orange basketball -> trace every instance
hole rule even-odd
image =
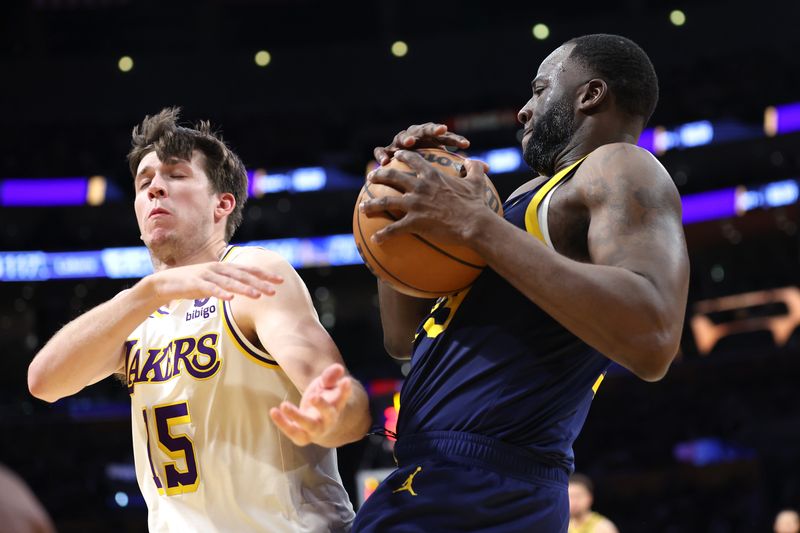
[[[404,234],[392,236],[379,245],[369,240],[374,233],[402,217],[404,213],[385,211],[383,216],[368,217],[359,211],[358,206],[362,201],[387,196],[398,196],[402,194],[393,188],[378,184],[365,183],[357,199],[353,217],[353,231],[358,250],[365,263],[372,273],[398,291],[407,295],[424,298],[433,298],[454,293],[471,285],[487,263],[474,250],[462,245],[442,244],[415,234]],[[415,150],[440,171],[455,177],[461,177],[465,174],[463,157],[441,149],[428,148]],[[486,204],[502,217],[502,203],[491,181],[487,177],[485,191]],[[393,158],[386,166],[408,171],[410,167]]]

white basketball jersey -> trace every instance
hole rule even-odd
[[[127,382],[132,402],[133,445],[138,482],[148,507],[150,532],[318,532],[348,531],[355,515],[338,473],[335,450],[316,446],[296,447],[271,421],[268,410],[284,400],[299,403],[300,393],[275,361],[245,338],[233,320],[229,304],[214,298],[180,301],[170,309],[159,309],[134,331],[126,343]],[[222,260],[230,261],[242,248],[230,247]]]

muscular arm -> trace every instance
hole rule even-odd
[[[430,310],[433,304],[433,300],[410,297],[396,291],[387,284],[378,279],[378,289],[381,320],[384,337],[384,346],[389,355],[397,359],[409,359],[412,351],[412,343],[416,329],[425,316]]]
[[[469,244],[482,254],[492,268],[559,322],[584,341],[645,380],[654,381],[663,377],[677,351],[681,333],[688,288],[688,260],[681,222],[680,199],[667,173],[651,155],[634,146],[616,144],[602,147],[594,152],[574,178],[590,215],[588,246],[591,263],[581,263],[554,252],[526,232],[507,223],[498,217],[484,216]]]
[[[302,280],[290,265],[276,254],[260,250],[250,250],[236,260],[248,265],[259,265],[279,274],[285,279],[280,291],[272,298],[257,300],[233,300],[232,309],[238,323],[248,330],[254,331],[261,344],[275,359],[301,393],[305,392],[332,364],[344,364],[339,351],[327,332],[320,323],[307,290]],[[331,430],[314,442],[325,447],[335,447],[362,439],[369,429],[370,419],[366,392],[356,379],[348,378],[350,391],[346,403]]]

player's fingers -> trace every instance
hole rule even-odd
[[[405,212],[407,208],[405,196],[384,196],[379,198],[364,201],[359,204],[359,210],[368,217],[379,215],[385,216],[388,214],[390,218],[394,219],[398,218],[390,213],[393,211],[400,211]]]
[[[283,276],[261,268],[249,265],[234,263],[215,263],[221,268],[227,271],[236,272],[244,272],[257,279],[274,284],[281,284],[284,280]]]
[[[427,123],[415,128],[408,128],[409,135],[413,135],[417,141],[435,141],[440,144],[465,148],[469,146],[469,141],[462,136],[449,131],[447,125],[436,123]]]
[[[333,363],[324,370],[321,375],[321,382],[324,388],[333,388],[345,374],[344,366],[338,363]]]
[[[368,184],[380,184],[389,186],[401,192],[407,192],[413,189],[416,183],[417,177],[415,173],[405,170],[401,170],[394,168],[382,167],[369,173],[367,177]]]
[[[437,137],[436,140],[442,145],[450,146],[458,148],[467,149],[470,145],[470,141],[464,137],[460,135],[450,132],[448,132],[443,135]]]
[[[417,176],[422,177],[430,175],[431,173],[435,173],[435,170],[430,163],[427,162],[419,153],[407,150],[401,150],[396,153],[394,157],[407,165],[415,172]]]
[[[415,139],[415,140],[424,139],[430,139],[444,135],[449,128],[444,124],[428,122],[418,125],[413,125],[406,130],[406,135]]]
[[[269,412],[271,418],[277,427],[295,444],[301,446],[305,446],[311,442],[310,436],[286,417],[280,409],[272,407]]]
[[[374,158],[380,165],[384,165],[389,162],[394,151],[389,149],[385,147],[376,147],[373,151]]]
[[[340,410],[337,409],[336,405],[328,401],[320,395],[316,395],[310,399],[311,405],[316,408],[320,415],[320,421],[319,430],[322,432],[329,428],[337,421]]]
[[[407,215],[394,222],[386,226],[372,235],[371,239],[373,243],[380,244],[395,235],[411,232],[413,229],[413,225],[415,221],[413,217],[409,215]]]
[[[200,291],[205,296],[215,297],[224,300],[230,300],[233,298],[234,294],[215,283],[201,279],[200,286]]]
[[[222,265],[215,271],[219,274],[237,281],[253,289],[258,293],[270,295],[274,295],[276,291],[272,283],[258,276],[264,272],[250,267],[246,268],[230,268],[235,266],[240,267],[244,265]],[[273,273],[269,276],[275,276]],[[256,294],[256,297],[261,294]]]
[[[337,382],[336,391],[333,396],[328,398],[328,400],[332,405],[336,412],[341,412],[345,407],[352,393],[352,378],[348,377],[344,377]]]
[[[253,298],[259,298],[263,292],[267,294],[274,294],[274,289],[265,290],[263,291],[258,288],[243,282],[230,275],[225,275],[229,273],[221,273],[210,271],[205,273],[204,280],[212,283],[229,292]]]
[[[479,180],[483,182],[485,174],[489,171],[489,165],[482,161],[471,159],[465,159],[466,179]]]
[[[311,435],[319,434],[321,431],[322,417],[318,414],[311,414],[306,410],[302,411],[296,406],[288,402],[283,402],[280,406],[281,413],[293,423]]]

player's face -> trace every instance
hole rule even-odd
[[[579,483],[570,483],[568,487],[569,505],[571,517],[578,517],[583,515],[590,511],[592,503],[592,496],[588,489],[583,485]]]
[[[522,141],[523,155],[527,164],[539,174],[549,176],[554,175],[557,156],[567,147],[575,132],[574,86],[575,68],[574,62],[568,60],[573,44],[556,49],[543,61],[532,83],[532,96],[518,114],[518,119],[524,126]]]
[[[161,161],[154,150],[143,157],[138,167],[135,179],[135,210],[143,241],[151,250],[199,241],[208,236],[214,224],[214,209],[216,198],[202,164],[204,157],[200,152],[195,150],[190,160],[171,158]]]

